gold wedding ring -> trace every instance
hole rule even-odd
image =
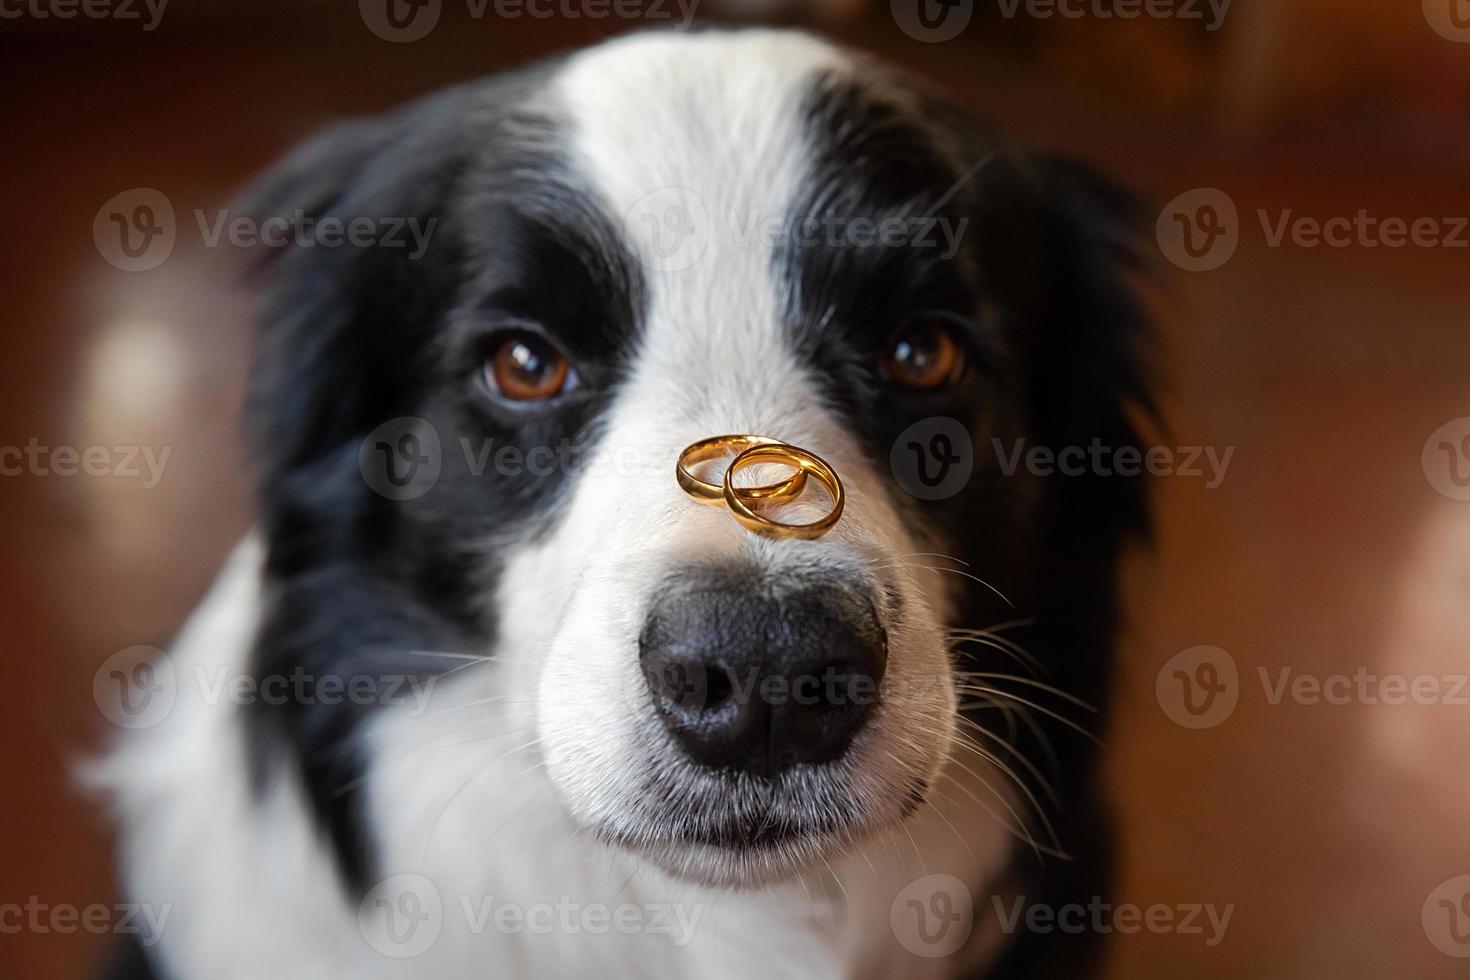
[[[676,462],[676,479],[682,490],[701,503],[712,505],[724,504],[739,523],[749,531],[773,538],[815,539],[827,533],[842,516],[845,500],[843,486],[834,469],[818,456],[806,450],[769,437],[749,435],[721,435],[700,440],[685,448]],[[828,489],[833,504],[829,512],[816,521],[797,524],[781,522],[762,515],[752,506],[785,502],[800,496],[806,485],[809,474]],[[779,463],[793,468],[795,473],[780,482],[753,487],[736,487],[733,481],[737,470],[762,463]],[[725,471],[721,486],[699,480],[690,469],[692,465],[717,458],[732,449],[739,450]]]
[[[815,454],[795,446],[779,443],[755,445],[740,453],[727,468],[724,480],[723,497],[732,514],[741,525],[752,532],[776,538],[815,539],[827,533],[841,517],[845,503],[842,483],[831,466]],[[809,474],[826,487],[832,499],[832,509],[818,520],[808,523],[794,524],[781,522],[763,516],[750,507],[745,498],[734,486],[732,480],[738,469],[762,462],[778,462],[797,467],[798,473]]]
[[[776,446],[785,445],[778,440],[763,436],[743,435],[721,435],[697,441],[684,449],[676,463],[676,479],[681,489],[700,503],[719,506],[725,502],[726,490],[720,485],[703,481],[694,476],[691,467],[696,464],[718,458],[729,450],[734,450],[738,453],[761,445]],[[796,470],[791,476],[779,482],[762,486],[737,488],[734,492],[740,498],[758,502],[778,502],[798,497],[806,485],[807,473],[791,461]],[[728,470],[725,485],[729,487]]]

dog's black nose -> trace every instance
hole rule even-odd
[[[656,707],[666,726],[693,760],[708,767],[741,770],[769,777],[794,764],[827,762],[841,755],[872,711],[886,664],[886,638],[870,602],[840,587],[782,596],[759,595],[746,587],[677,588],[665,594],[652,609],[640,641],[640,659]]]

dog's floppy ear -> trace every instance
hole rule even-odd
[[[1142,210],[1129,195],[1082,164],[1057,157],[997,153],[972,197],[979,235],[981,279],[1006,305],[1006,343],[1019,379],[1027,445],[1059,453],[1077,446],[1083,450],[1082,472],[1063,476],[1058,469],[1029,481],[1033,504],[1027,553],[1031,587],[1023,605],[1031,622],[1021,641],[1045,660],[1045,682],[1095,709],[1077,722],[1100,737],[1106,732],[1119,608],[1119,556],[1128,538],[1148,532],[1145,478],[1116,472],[1120,449],[1141,450],[1140,424],[1155,416],[1150,387],[1148,316],[1140,295]],[[1075,858],[1041,867],[1018,849],[1012,867],[1023,893],[1054,908],[1111,891],[1111,816],[1098,746],[1057,715],[1038,715],[1008,738],[1017,757],[1049,760],[1030,788],[1036,799],[1056,798],[1051,823],[1061,848]],[[996,977],[1077,976],[1098,960],[1097,932],[1071,936],[1024,935],[1011,942],[994,968]],[[967,654],[979,669],[1004,676],[1015,669],[990,651]],[[1092,446],[1100,445],[1103,464],[1093,468]]]
[[[300,146],[247,191],[244,207],[268,240],[251,269],[262,296],[247,411],[268,528],[315,499],[322,499],[355,475],[357,443],[378,423],[412,411],[406,401],[415,360],[426,355],[425,338],[444,311],[452,278],[442,271],[455,262],[456,248],[441,205],[458,173],[460,154],[438,107],[422,103],[387,116],[342,124]]]
[[[1070,446],[1088,447],[1095,439],[1113,451],[1140,444],[1139,422],[1155,420],[1148,316],[1138,290],[1144,277],[1139,245],[1144,213],[1134,197],[1083,163],[1054,155],[998,162],[995,186],[981,190],[981,220],[1001,232],[984,238],[991,253],[981,261],[990,274],[1004,278],[1002,293],[1012,299],[1018,317],[1007,343],[1016,354],[1025,384],[1025,412],[1035,442],[1057,451]],[[1148,523],[1141,479],[1090,473],[1086,478],[1048,482],[1052,488],[1076,496],[1090,518],[1122,531],[1146,532]]]

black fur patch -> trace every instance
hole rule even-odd
[[[362,820],[360,724],[407,679],[422,682],[464,662],[432,652],[477,653],[492,649],[497,624],[483,600],[499,574],[496,545],[547,526],[597,435],[595,423],[639,330],[644,293],[637,265],[620,243],[619,232],[562,158],[557,121],[530,108],[548,68],[542,68],[456,89],[384,117],[339,127],[298,150],[256,189],[249,210],[262,217],[302,211],[314,218],[414,220],[431,231],[422,257],[384,246],[292,247],[264,257],[267,295],[248,408],[260,473],[263,530],[269,547],[267,607],[256,644],[254,668],[260,678],[298,673],[308,678],[308,697],[253,708],[255,771],[260,783],[283,755],[292,761],[333,844],[348,886],[362,886],[372,874],[372,847]],[[565,349],[579,366],[581,386],[554,403],[510,411],[483,388],[482,368],[495,332],[508,328],[537,330]],[[358,464],[364,441],[379,425],[405,417],[423,419],[438,437],[440,474],[428,491],[398,500],[374,491]],[[355,684],[372,697],[328,703],[317,684]]]
[[[953,626],[985,628],[1009,620],[1033,624],[1006,634],[1040,661],[1039,679],[1097,707],[1095,716],[1019,682],[989,677],[992,706],[972,709],[969,717],[1013,746],[1015,753],[984,744],[1020,774],[1057,828],[1057,844],[1080,861],[1038,860],[1029,848],[1018,845],[1013,872],[1033,901],[1068,901],[1069,888],[1106,889],[1111,835],[1094,743],[1062,723],[1033,710],[1030,725],[1011,722],[996,707],[1017,707],[1008,694],[1043,704],[1103,737],[1117,619],[1116,559],[1129,535],[1147,533],[1144,481],[1099,473],[1050,479],[997,467],[992,447],[1023,437],[1034,447],[1139,446],[1131,413],[1152,411],[1143,359],[1146,317],[1127,281],[1137,265],[1131,243],[1137,216],[1131,200],[1079,165],[1048,157],[1025,156],[956,111],[924,96],[904,95],[902,105],[871,88],[822,79],[807,103],[807,121],[818,172],[792,217],[836,215],[841,222],[933,222],[964,231],[951,255],[938,243],[911,240],[860,247],[793,246],[778,254],[779,272],[792,284],[786,314],[792,342],[827,384],[830,400],[868,440],[879,468],[886,469],[896,438],[913,423],[936,416],[957,419],[972,436],[976,470],[962,490],[943,500],[912,499],[895,480],[894,495],[913,502],[909,516],[919,533],[1005,594],[1014,610],[981,584],[966,583],[966,600]],[[934,393],[897,389],[874,371],[883,350],[908,323],[939,317],[968,343],[975,368],[964,385]],[[1048,936],[1046,951],[1020,942],[1008,966],[1030,976],[1045,961],[1080,963],[1082,941]],[[976,642],[960,645],[962,670],[1028,677],[1011,654]],[[1035,764],[1035,775],[1016,762],[1016,754]],[[1029,824],[1045,843],[1039,820]]]

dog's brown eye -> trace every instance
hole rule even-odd
[[[541,400],[556,396],[566,389],[571,376],[570,367],[566,357],[546,340],[530,333],[516,333],[501,341],[485,367],[486,381],[495,392],[507,399],[517,401]]]
[[[964,373],[965,363],[964,353],[949,327],[940,320],[921,320],[902,334],[894,343],[885,360],[886,374],[897,383],[916,389],[931,390],[957,382]]]

